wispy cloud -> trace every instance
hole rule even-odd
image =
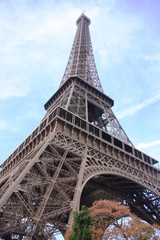
[[[138,143],[136,147],[136,148],[141,149],[143,149],[153,147],[157,145],[160,145],[160,140],[156,140],[151,142],[145,143]]]
[[[60,63],[62,64],[63,60],[59,58],[60,53],[59,48],[54,46],[61,46],[60,50],[64,52],[65,46],[67,42],[65,35],[68,33],[70,37],[72,30],[74,33],[75,25],[70,23],[71,28],[68,28],[68,22],[73,22],[74,16],[77,17],[79,10],[73,7],[71,8],[67,7],[65,10],[67,15],[67,22],[61,10],[56,8],[55,12],[50,11],[46,14],[49,6],[44,4],[44,12],[42,7],[36,8],[36,11],[33,10],[35,6],[33,6],[33,9],[23,2],[19,1],[16,1],[18,5],[9,3],[8,8],[5,4],[0,3],[1,10],[0,11],[0,63],[1,67],[0,74],[0,100],[12,97],[17,97],[26,96],[37,83],[37,78],[40,81],[41,76],[45,76],[45,72],[51,72],[51,68],[54,75],[57,74]],[[56,65],[56,72],[53,70]],[[65,3],[64,6],[60,6],[65,9]],[[46,84],[50,84],[49,80]],[[15,21],[12,21],[14,17]]]
[[[21,97],[26,95],[28,91],[28,89],[27,82],[23,79],[25,79],[25,76],[21,77],[17,75],[19,75],[18,72],[16,77],[16,73],[12,72],[13,73],[9,72],[8,75],[3,78],[0,79],[0,100],[3,99],[5,99],[11,97]]]
[[[160,61],[160,52],[156,53],[152,55],[145,56],[145,60],[150,61]]]
[[[129,116],[132,115],[148,106],[153,104],[159,101],[160,101],[160,91],[158,91],[158,92],[155,96],[151,97],[136,105],[133,105],[117,114],[119,119],[121,119]]]
[[[7,124],[4,120],[0,119],[0,130],[4,130],[7,129]]]

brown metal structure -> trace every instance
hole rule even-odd
[[[46,114],[40,124],[27,138],[4,162],[0,168],[0,238],[5,240],[18,239],[29,240],[33,239],[38,240],[56,239],[56,234],[58,230],[65,235],[66,227],[72,225],[72,212],[83,204],[90,206],[94,200],[102,198],[116,199],[129,205],[132,211],[147,222],[160,224],[160,170],[153,166],[158,162],[135,148],[122,128],[111,108],[114,102],[111,98],[104,94],[97,72],[93,54],[89,30],[90,19],[83,14],[77,20],[77,31],[65,73],[59,88],[55,94],[51,97],[45,105]]]

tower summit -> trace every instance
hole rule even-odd
[[[150,223],[155,223],[160,224],[160,170],[155,168],[156,160],[135,148],[122,128],[115,115],[112,110],[114,102],[111,98],[104,94],[98,75],[93,54],[89,29],[90,21],[88,17],[83,14],[77,19],[77,30],[70,56],[64,75],[59,88],[53,96],[49,99],[45,105],[46,113],[40,124],[2,164],[0,168],[0,238],[7,240],[15,239],[38,240],[54,240],[58,229],[64,236],[67,227],[72,225],[73,215],[73,211],[80,208],[84,204],[89,206],[97,199],[107,198],[116,200],[127,203],[130,207],[132,212]]]
[[[77,30],[73,44],[71,52],[67,66],[62,80],[60,86],[65,82],[66,82],[69,77],[73,77],[76,76],[82,79],[92,86],[99,90],[99,91],[103,92],[103,91],[99,78],[97,71],[93,53],[90,34],[89,30],[89,26],[91,22],[89,18],[82,13],[82,14],[78,19],[76,22],[77,24]]]

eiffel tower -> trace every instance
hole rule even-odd
[[[154,166],[158,161],[152,158],[135,148],[120,124],[112,110],[114,102],[111,98],[104,94],[97,71],[94,59],[89,29],[90,20],[86,15],[82,14],[77,21],[77,29],[71,52],[67,66],[59,88],[53,96],[49,99],[45,105],[46,113],[40,124],[10,156],[4,161],[0,167],[0,239],[8,240],[15,239],[32,240],[30,239],[39,240],[56,239],[56,235],[59,230],[64,235],[67,227],[71,226],[73,221],[72,214],[75,209],[79,209],[82,204],[89,206],[96,200],[104,198],[118,200],[130,206],[132,212],[147,222],[160,224],[160,170]]]

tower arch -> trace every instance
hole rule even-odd
[[[106,171],[99,171],[95,170],[95,172],[86,179],[82,186],[81,193],[80,203],[80,207],[84,205],[90,208],[95,201],[104,199],[109,200],[116,201],[129,206],[132,213],[133,213],[143,220],[144,220],[152,224],[154,223],[153,218],[159,220],[159,214],[156,209],[158,203],[157,198],[158,200],[158,195],[154,193],[148,184],[148,189],[144,183],[143,185],[137,180],[133,180],[133,178],[128,175],[120,174],[110,170],[106,168]],[[147,204],[151,201],[151,205]]]

